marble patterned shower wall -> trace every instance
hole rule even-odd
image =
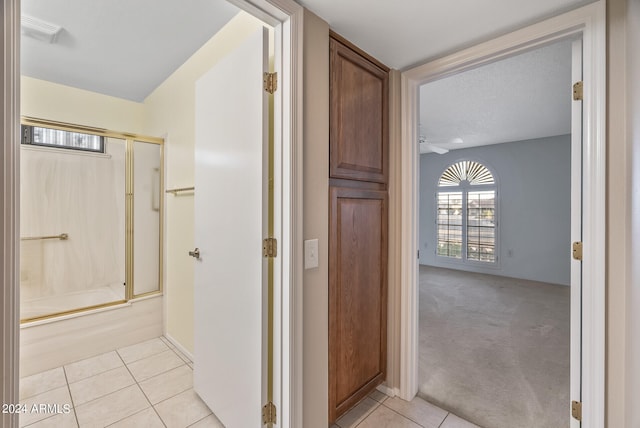
[[[21,146],[21,237],[29,237],[68,234],[68,240],[37,240],[21,242],[21,301],[26,301],[104,287],[124,284],[125,278],[125,140],[106,139],[106,154],[96,154],[72,150]],[[125,294],[122,286],[122,299]]]

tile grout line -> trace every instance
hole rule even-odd
[[[187,426],[187,428],[189,428],[193,426],[202,421],[210,416],[215,416],[215,415],[212,411],[211,413],[198,420]],[[217,415],[216,418],[217,420]]]
[[[135,385],[138,387],[158,416],[161,422],[166,426],[164,422],[142,388],[139,383],[167,373],[172,370],[179,368],[183,365],[188,367],[187,363],[183,362],[181,365],[167,370],[145,379],[139,382],[130,370],[127,364],[117,350],[109,352],[115,352],[118,357],[121,361],[123,365],[83,378],[73,383],[79,382],[101,375],[110,371],[119,369],[124,367],[130,375],[134,383],[115,390],[78,405],[82,406],[90,403],[96,400],[103,398],[108,395],[116,393]],[[73,398],[70,391],[70,384],[66,375],[66,371],[63,366],[60,367],[64,370],[66,384],[73,403]],[[142,410],[112,423],[112,425],[138,413],[139,413],[147,409],[142,409]],[[163,400],[162,401],[172,398],[188,390],[187,389]],[[74,412],[78,426],[80,426],[77,418],[76,407],[74,403]],[[147,356],[146,358],[154,356],[167,351],[161,351],[161,352]],[[144,359],[143,358],[135,361],[137,361]]]
[[[122,366],[115,367],[77,380],[73,383],[81,382],[109,372],[124,367],[130,375],[134,383],[123,387],[78,405],[74,401],[70,388],[70,384],[66,370],[65,365],[58,367],[62,369],[65,380],[65,384],[33,395],[29,397],[24,397],[23,401],[41,394],[52,391],[61,387],[66,386],[68,391],[74,413],[75,420],[78,427],[80,426],[77,414],[77,407],[94,402],[96,400],[104,398],[105,396],[119,392],[134,385],[140,390],[150,406],[158,417],[163,425],[166,427],[165,421],[161,418],[154,404],[152,404],[149,398],[140,385],[140,383],[157,377],[184,366],[188,367],[193,374],[193,368],[189,365],[194,363],[184,354],[175,348],[170,347],[161,336],[157,338],[168,348],[155,353],[130,362],[133,363],[171,350],[183,364],[171,368],[140,381],[134,376],[130,369],[128,364],[124,360],[118,349],[104,353],[114,352],[122,363]],[[188,388],[162,400],[155,404],[159,404],[177,396],[191,389]],[[149,408],[145,408],[133,414],[111,423],[110,426],[144,411]],[[195,424],[214,414],[209,408],[210,413],[197,421],[193,422],[190,426]],[[51,415],[43,419],[36,421],[24,428],[55,416]],[[85,360],[79,360],[69,364],[73,364]],[[96,356],[87,358],[88,359],[97,357],[104,354],[102,354]]]
[[[61,366],[65,372],[65,376],[68,384],[72,383],[76,383],[90,378],[107,372],[119,368],[119,366],[104,370],[100,372],[92,374],[88,376],[78,379],[73,382],[68,382],[68,378],[67,376],[65,367],[81,362],[87,360],[96,358],[105,355],[112,353],[118,353],[114,350],[115,351],[110,351],[90,357],[72,362]]]
[[[446,420],[451,414],[449,411],[443,420],[438,427],[439,428],[441,428],[444,424]]]
[[[130,370],[127,364],[123,359],[121,355],[116,351],[117,355],[119,356],[123,363],[126,369],[134,380],[135,384],[139,389],[162,424],[166,427],[166,425],[164,421],[157,411],[155,407],[151,402],[136,378]],[[120,421],[125,419],[136,414],[146,410],[145,408],[139,412],[137,412],[120,420]],[[117,421],[113,423],[120,422]]]
[[[372,410],[368,413],[366,415],[361,421],[356,424],[353,428],[356,428],[366,421],[375,411],[376,410],[377,410],[381,403],[373,399],[370,399],[376,403],[376,407],[375,405]],[[367,395],[361,402],[365,400],[367,398],[371,398]]]
[[[176,355],[182,362],[183,363],[179,365],[165,370],[161,372],[147,378],[138,381],[132,373],[133,378],[134,376],[134,381],[136,381],[136,383],[143,382],[163,374],[165,374],[172,370],[176,369],[182,366],[183,365],[188,365],[186,362],[177,355]],[[153,357],[168,351],[161,351],[161,352],[154,354],[148,356],[138,360],[130,362],[132,363],[141,361],[144,359]],[[129,371],[130,372],[128,364],[122,360],[122,358],[118,353],[118,355],[125,365]]]
[[[383,406],[393,412],[397,414],[403,418],[408,420],[414,423],[422,428],[427,428],[420,422],[415,420],[408,416],[403,414],[396,410],[387,406]],[[379,404],[384,405],[384,402]],[[440,423],[444,422],[444,420]],[[439,428],[440,424],[438,427]]]
[[[144,343],[153,341],[157,339],[159,340],[165,345],[167,349],[162,351],[151,354],[128,362],[128,363],[124,361],[123,357],[119,354],[118,350],[124,348],[119,348],[114,351],[115,352],[116,352],[125,365],[139,361],[143,360],[144,359],[167,351],[172,350],[167,344],[158,337],[158,338],[148,340],[140,343],[127,346],[128,347],[130,347],[138,345]]]
[[[66,384],[73,409],[74,415],[76,422],[77,426],[80,427],[76,410],[76,404],[75,404],[73,396],[70,389],[70,383],[69,383],[65,367],[61,365],[65,379]]]
[[[138,381],[130,371],[127,363],[123,360],[121,355],[116,351],[116,352],[120,358],[147,400],[165,427],[167,426],[157,411],[156,406],[157,405],[175,397],[193,388],[188,388],[178,392],[175,394],[165,398],[157,403],[153,404],[149,399],[143,388],[140,386],[140,382],[144,382],[184,366],[188,367],[193,373],[193,369],[189,366],[187,361],[178,354],[177,355],[176,349],[167,346],[168,350],[174,351],[174,353],[184,364],[172,368],[143,380]],[[131,362],[132,363],[167,351],[162,351]],[[197,423],[214,413],[209,409],[210,413],[199,420],[190,425]],[[159,339],[164,343],[165,341],[160,338],[164,337],[160,335]]]
[[[55,387],[36,393],[32,395],[20,398],[19,401],[23,401],[34,397],[54,390],[62,387],[65,385],[61,385],[56,387]],[[47,370],[46,370],[42,372],[31,374],[33,375],[23,377],[19,379],[21,383],[24,379],[31,377],[31,376],[40,375],[45,372],[57,369],[58,368],[63,368],[63,366],[62,366]],[[65,382],[66,380],[66,374],[65,376]],[[20,389],[22,389],[21,386]]]

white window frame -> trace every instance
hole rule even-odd
[[[44,126],[30,125],[21,125],[21,144],[25,146],[50,148],[57,149],[70,150],[98,154],[106,154],[106,138],[100,135],[77,131],[73,131],[62,129],[58,129]],[[69,140],[75,136],[79,136],[94,137],[98,138],[98,148],[93,148],[85,146],[72,144]],[[44,130],[43,141],[47,131],[52,131],[59,137],[64,136],[64,141],[60,142],[54,142],[46,141],[35,142],[36,129]]]
[[[438,185],[435,195],[435,233],[436,241],[435,256],[445,263],[486,267],[499,267],[499,207],[498,184],[494,173],[484,163],[480,163],[491,172],[494,180],[494,184],[484,185],[472,185],[465,180],[460,183],[456,186],[442,186]],[[494,261],[488,261],[472,260],[468,258],[467,250],[468,240],[468,193],[478,191],[494,191]],[[461,224],[462,234],[462,240],[461,257],[459,258],[438,254],[439,232],[439,193],[451,193],[457,192],[462,194],[462,220]],[[444,170],[449,169],[451,165]],[[439,181],[442,174],[438,178]]]

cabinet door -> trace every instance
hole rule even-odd
[[[332,422],[368,394],[386,378],[387,251],[388,209],[387,191],[332,187],[330,191],[330,242],[329,329],[329,417]]]
[[[334,39],[330,39],[330,67],[331,71],[330,88],[330,177],[382,183],[388,182],[388,72],[353,50]]]

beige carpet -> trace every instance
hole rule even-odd
[[[567,428],[569,424],[569,391],[570,287],[431,267],[420,266],[420,381],[419,396],[484,428]]]

